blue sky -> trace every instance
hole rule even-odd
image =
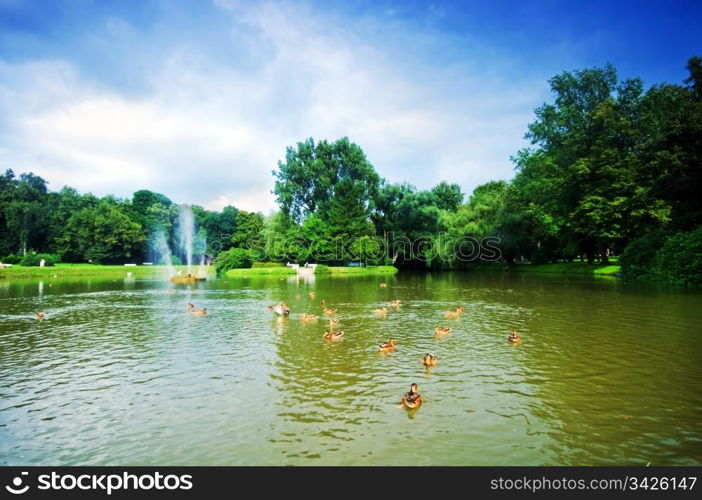
[[[381,175],[392,182],[408,181],[424,189],[444,180],[458,182],[467,193],[486,180],[511,178],[514,171],[508,157],[526,145],[522,137],[537,105],[549,99],[548,78],[562,71],[613,63],[622,77],[642,76],[646,85],[664,82],[681,83],[688,57],[702,54],[702,2],[641,0],[625,2],[509,1],[424,2],[416,1],[310,1],[172,0],[116,1],[80,0],[50,1],[0,0],[0,170],[32,171],[46,178],[55,191],[67,184],[100,195],[128,196],[141,187],[161,192],[178,202],[193,202],[216,210],[227,204],[267,212],[274,208],[271,171],[288,146],[308,137],[334,139],[345,135],[362,147]]]

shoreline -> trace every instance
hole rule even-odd
[[[86,264],[57,264],[49,267],[27,267],[16,265],[9,268],[0,269],[0,279],[34,279],[38,278],[53,279],[77,277],[94,277],[117,278],[133,277],[137,279],[168,278],[168,267],[162,265],[146,266],[142,265],[134,266]],[[444,271],[474,272],[479,271],[502,272],[518,272],[544,274],[568,274],[615,277],[621,276],[621,267],[615,263],[607,265],[572,262],[570,263],[544,264],[518,264],[510,266],[505,263],[475,263],[464,269]],[[372,276],[393,275],[401,271],[393,266],[374,266],[370,267],[329,267],[321,268],[314,274],[318,277],[329,276]],[[237,278],[283,276],[296,275],[296,270],[286,267],[262,267],[258,268],[231,269],[220,277]],[[178,272],[187,273],[187,266],[173,266]]]

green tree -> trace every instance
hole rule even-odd
[[[83,261],[91,261],[97,263],[117,263],[127,261],[139,255],[146,238],[140,225],[132,220],[115,205],[107,201],[102,201],[96,208],[85,208],[72,215],[68,221],[63,235],[58,241],[60,253],[64,261],[78,262]]]
[[[374,168],[368,161],[361,148],[344,137],[331,144],[325,140],[316,143],[311,138],[298,143],[296,148],[287,147],[285,162],[278,162],[278,171],[273,171],[275,186],[273,192],[282,211],[298,224],[308,216],[318,210],[326,220],[332,201],[337,195],[337,190],[343,191],[344,196],[351,191],[367,213],[370,214],[370,203],[378,187],[380,180]]]
[[[433,197],[435,206],[442,210],[452,211],[456,211],[463,202],[464,194],[458,184],[452,184],[444,181],[432,188],[431,193]]]
[[[236,215],[236,231],[231,238],[231,243],[234,248],[249,248],[253,246],[263,246],[264,227],[264,220],[263,215],[259,213],[249,212],[239,210]]]

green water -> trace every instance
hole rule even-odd
[[[491,273],[422,275],[401,273],[393,277],[324,278],[310,284],[296,279],[209,280],[195,294],[159,281],[65,280],[0,282],[0,463],[13,465],[378,464],[521,465],[702,464],[702,344],[699,339],[702,310],[701,294],[672,288],[626,285],[617,280]],[[326,322],[302,324],[298,313],[321,313],[320,299],[337,309],[345,340],[329,344],[322,339]],[[395,407],[411,382],[417,382],[425,404],[414,414]],[[264,307],[284,299],[292,309],[290,320],[278,321]],[[371,311],[392,299],[401,299],[402,307],[379,319]],[[398,339],[397,352],[381,355],[374,346],[391,336]],[[445,320],[441,313],[461,303],[467,308],[461,320]],[[424,352],[436,353],[439,364],[428,373],[420,363]],[[506,339],[511,327],[520,330],[525,342],[520,347],[509,346]],[[189,301],[212,312],[204,317],[191,316],[185,309]],[[436,340],[432,329],[438,325],[454,327],[451,336]],[[48,316],[42,323],[33,318],[39,309]]]

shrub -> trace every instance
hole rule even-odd
[[[668,237],[656,257],[656,264],[655,273],[660,280],[670,284],[676,284],[688,286],[702,286],[702,226],[696,230],[691,232],[678,233]]]
[[[250,268],[252,264],[252,260],[250,251],[240,248],[232,248],[230,249],[219,253],[215,260],[215,267],[218,273],[223,273],[231,269],[244,268]]]
[[[19,264],[23,266],[39,266],[42,259],[45,261],[45,266],[52,266],[56,263],[60,262],[60,257],[55,254],[29,253],[20,260]]]
[[[665,241],[665,233],[661,231],[656,231],[631,241],[624,250],[619,259],[623,275],[629,278],[634,278],[647,276],[652,277],[655,271],[656,261],[656,256],[662,247]]]
[[[19,264],[21,260],[21,258],[20,257],[13,254],[10,254],[5,257],[0,259],[0,262],[7,264]]]
[[[284,263],[274,262],[254,262],[251,267],[254,268],[267,268],[284,267]]]
[[[329,274],[330,272],[329,267],[325,265],[321,264],[318,264],[315,268],[315,274]]]

